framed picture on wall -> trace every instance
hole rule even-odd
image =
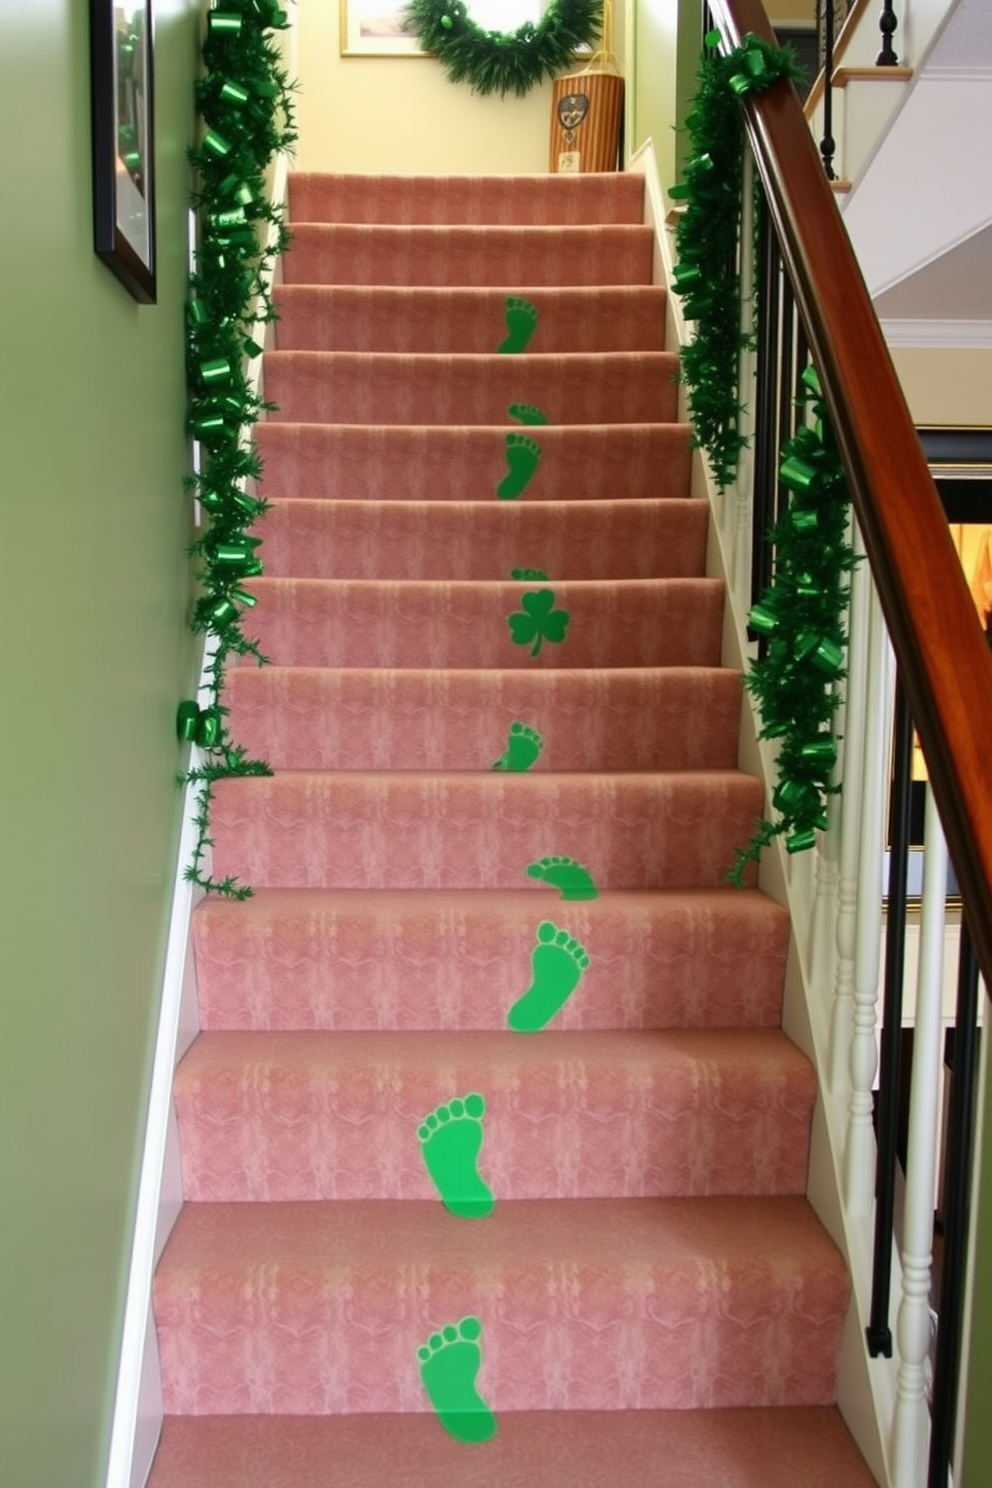
[[[156,285],[152,0],[90,0],[91,88],[94,250],[140,303],[155,303]]]
[[[386,0],[340,0],[341,52],[342,56],[425,56],[415,35],[405,29],[403,5],[391,4]]]

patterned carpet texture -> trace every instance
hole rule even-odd
[[[222,781],[216,790],[214,872],[248,879],[252,900],[202,902],[194,925],[200,1028],[174,1079],[186,1202],[158,1266],[153,1295],[167,1417],[150,1488],[870,1488],[872,1481],[833,1403],[849,1286],[842,1258],[804,1198],[815,1075],[779,1027],[788,927],[783,910],[754,887],[729,888],[725,873],[763,807],[762,786],[736,767],[742,679],[722,664],[723,586],[706,572],[707,503],[689,497],[691,430],[679,420],[675,356],[664,346],[665,288],[652,284],[653,243],[637,175],[570,177],[290,177],[293,242],[283,264],[276,349],[265,357],[265,391],[280,407],[256,432],[269,501],[251,621],[273,665],[234,667],[228,694],[233,734],[273,763],[273,777]]]

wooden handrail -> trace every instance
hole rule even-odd
[[[922,746],[986,987],[992,990],[992,662],[934,484],[852,248],[792,85],[782,80],[764,92],[748,95],[744,107],[745,125],[821,381],[848,477],[850,492]],[[730,48],[748,32],[775,41],[760,0],[710,0],[711,14]]]

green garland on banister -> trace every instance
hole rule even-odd
[[[416,34],[424,51],[435,54],[452,82],[468,82],[474,92],[525,95],[535,85],[570,66],[577,48],[592,44],[599,35],[602,19],[602,0],[553,0],[538,23],[525,22],[514,32],[487,31],[473,21],[464,0],[410,0],[404,9],[407,30]]]
[[[837,750],[832,724],[839,701],[834,683],[844,675],[848,583],[855,559],[847,537],[849,508],[843,467],[829,425],[815,368],[803,375],[803,400],[810,405],[814,422],[802,425],[782,449],[779,480],[789,493],[788,509],[767,537],[774,550],[775,578],[748,615],[751,631],[767,638],[765,654],[750,662],[746,683],[761,717],[760,738],[779,741],[772,801],[778,820],[760,819],[749,844],[738,851],[728,876],[742,886],[748,865],[780,834],[789,853],[807,850],[827,824],[826,799],[839,788],[833,779]],[[695,443],[706,450],[716,486],[723,491],[735,482],[742,447],[740,384],[742,354],[754,348],[751,336],[743,330],[738,251],[741,229],[744,151],[741,100],[780,79],[798,76],[794,55],[750,35],[728,55],[719,56],[720,32],[708,33],[697,95],[686,123],[691,147],[683,182],[670,191],[673,198],[687,203],[674,232],[678,261],[673,270],[673,291],[681,297],[686,318],[695,322],[694,338],[681,352],[681,377],[686,386]]]
[[[741,221],[743,178],[743,126],[739,101],[749,93],[762,90],[779,79],[800,76],[794,54],[748,34],[741,45],[723,57],[715,52],[721,36],[716,30],[708,34],[695,98],[685,124],[691,146],[683,182],[670,189],[671,199],[687,203],[674,231],[678,261],[673,270],[673,290],[681,299],[685,318],[696,322],[693,340],[681,350],[680,377],[686,387],[695,443],[707,451],[716,485],[722,491],[734,482],[741,450],[747,442],[740,427],[742,408],[739,391],[741,353],[753,348],[751,338],[742,328],[740,280],[736,264]]]
[[[257,322],[276,319],[267,277],[275,259],[289,243],[283,210],[268,198],[265,173],[273,156],[295,142],[292,88],[271,31],[287,27],[287,15],[274,0],[226,0],[222,9],[208,10],[203,50],[204,71],[194,88],[203,127],[198,144],[189,151],[196,182],[191,200],[198,213],[198,241],[187,309],[186,364],[188,391],[188,431],[201,447],[200,469],[185,481],[210,521],[191,546],[200,587],[191,622],[193,631],[210,635],[206,673],[207,706],[188,699],[179,705],[177,726],[180,738],[200,746],[203,759],[180,776],[180,782],[198,785],[197,840],[185,878],[207,890],[243,900],[253,891],[232,876],[217,880],[204,871],[214,782],[225,777],[271,774],[266,762],[254,759],[230,737],[223,694],[226,667],[232,653],[264,663],[257,641],[246,636],[242,618],[256,600],[243,584],[263,571],[250,528],[267,504],[246,494],[245,482],[261,473],[259,458],[245,436],[267,405],[251,391],[245,363],[263,352],[251,335]]]
[[[827,829],[826,798],[840,789],[833,779],[837,752],[832,720],[840,702],[834,683],[844,676],[849,575],[856,561],[848,536],[849,501],[844,470],[828,419],[816,370],[809,366],[802,377],[804,401],[810,404],[815,423],[802,425],[783,447],[778,479],[789,493],[787,510],[768,535],[775,552],[775,576],[747,617],[751,630],[767,639],[766,655],[751,660],[745,684],[755,698],[761,718],[760,738],[780,741],[772,800],[779,820],[760,819],[748,847],[738,850],[729,878],[741,887],[746,869],[777,836],[784,834],[786,850],[793,854],[814,847],[816,831]]]

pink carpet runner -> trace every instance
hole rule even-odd
[[[689,499],[689,430],[680,423],[639,177],[383,178],[296,176],[290,182],[295,243],[286,258],[277,349],[265,359],[266,392],[281,408],[257,433],[269,499],[253,623],[273,666],[236,668],[229,689],[233,734],[273,763],[274,777],[223,782],[216,793],[214,873],[243,876],[257,891],[247,904],[205,901],[194,916],[201,1031],[175,1074],[186,1203],[157,1269],[154,1301],[167,1416],[151,1488],[672,1488],[868,1488],[872,1481],[832,1403],[849,1286],[841,1258],[803,1197],[815,1083],[811,1067],[779,1029],[788,926],[782,910],[754,889],[728,889],[725,872],[763,805],[759,784],[736,770],[741,678],[720,666],[723,590],[705,571],[706,504]]]

